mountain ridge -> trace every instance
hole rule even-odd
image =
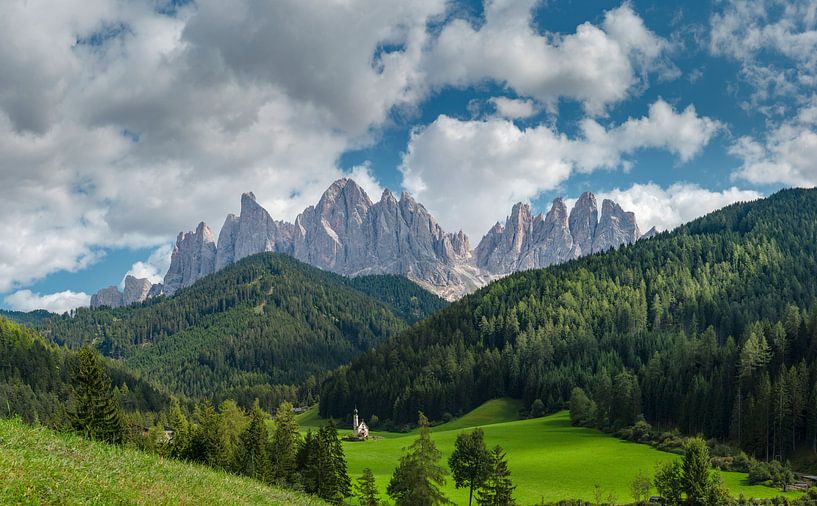
[[[498,278],[517,271],[545,267],[633,242],[641,237],[634,213],[625,211],[615,202],[604,199],[600,215],[593,193],[584,192],[569,212],[563,199],[557,197],[548,212],[533,216],[529,205],[520,202],[513,206],[504,226],[497,222],[472,250],[468,237],[461,230],[455,233],[446,232],[424,206],[404,191],[398,199],[388,188],[375,203],[353,179],[345,178],[336,181],[326,190],[316,205],[307,207],[292,223],[276,220],[260,205],[252,192],[242,193],[240,214],[227,214],[217,239],[206,223],[200,222],[195,230],[179,233],[172,253],[170,266],[161,284],[149,285],[146,279],[126,278],[124,294],[115,287],[104,288],[92,297],[91,307],[119,307],[160,295],[172,295],[178,290],[251,254],[268,251],[286,254],[321,269],[352,277],[373,274],[393,274],[405,276],[443,298],[454,300]]]

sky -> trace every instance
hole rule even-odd
[[[0,254],[0,307],[21,310],[44,308],[59,312],[88,303],[91,292],[122,282],[126,272],[158,282],[166,271],[176,235],[205,220],[217,234],[227,213],[238,212],[241,192],[252,191],[276,219],[292,220],[338,177],[353,177],[376,201],[384,188],[408,192],[425,205],[447,231],[465,230],[473,245],[520,200],[545,213],[555,197],[574,199],[587,190],[635,212],[641,229],[668,229],[730,203],[760,198],[785,187],[817,185],[817,0],[612,1],[542,0],[279,0],[271,3],[248,0],[8,0],[0,3]]]

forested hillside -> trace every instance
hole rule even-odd
[[[346,278],[311,267],[285,255],[268,253],[249,257],[178,292],[173,297],[151,299],[141,304],[115,309],[78,309],[74,317],[59,317],[44,321],[41,326],[44,335],[54,342],[72,347],[92,342],[105,355],[123,360],[125,364],[171,392],[194,398],[204,397],[233,398],[248,406],[258,396],[267,407],[274,407],[281,399],[294,397],[295,388],[282,385],[305,383],[307,391],[316,381],[309,377],[338,366],[406,328],[408,320],[420,319],[440,305],[437,299],[409,281],[398,278],[379,280],[377,276],[351,281]]]
[[[56,316],[54,313],[41,309],[28,312],[14,311],[4,310],[0,309],[0,318],[5,318],[19,324],[30,325],[37,325],[46,319]]]
[[[412,421],[419,409],[438,420],[446,413],[461,413],[499,395],[521,398],[528,407],[540,399],[550,411],[564,406],[576,385],[591,393],[595,417],[609,427],[632,424],[642,412],[650,422],[732,440],[758,456],[787,456],[799,445],[817,445],[817,190],[786,190],[760,201],[729,206],[671,232],[620,249],[576,260],[556,267],[514,274],[466,297],[333,373],[322,386],[320,411],[323,416],[345,416],[352,405],[357,405],[366,419],[373,415],[399,423]]]
[[[38,421],[49,426],[61,426],[65,418],[63,406],[70,393],[70,375],[75,365],[75,354],[45,342],[34,330],[20,326],[0,317],[0,416],[19,415],[28,422]],[[123,406],[133,410],[158,411],[167,407],[169,399],[147,383],[136,378],[115,364],[108,362],[106,368]]]

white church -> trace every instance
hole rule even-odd
[[[369,434],[369,429],[367,425],[364,421],[359,419],[358,411],[355,406],[353,417],[353,427],[352,427],[354,435],[359,438],[364,439],[368,438]]]

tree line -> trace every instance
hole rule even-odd
[[[167,427],[153,427],[142,433],[128,432],[118,400],[99,355],[87,346],[78,352],[79,364],[71,378],[71,402],[65,410],[74,430],[85,437],[113,444],[127,443],[177,459],[198,463],[246,476],[276,486],[296,488],[336,504],[342,504],[354,495],[365,505],[380,504],[379,492],[372,471],[366,468],[354,487],[349,476],[341,439],[332,420],[314,432],[310,429],[302,438],[292,405],[284,401],[278,406],[270,427],[268,414],[256,402],[247,413],[232,401],[224,401],[217,410],[209,401],[198,402],[190,413],[174,398],[169,409]],[[456,488],[469,488],[469,505],[473,502],[475,490],[479,506],[505,506],[514,504],[512,483],[504,452],[499,445],[488,451],[481,428],[459,434],[448,462]],[[438,463],[442,455],[431,438],[428,419],[420,412],[418,438],[403,454],[387,487],[387,495],[401,506],[453,504],[439,488],[445,484],[448,470]]]

